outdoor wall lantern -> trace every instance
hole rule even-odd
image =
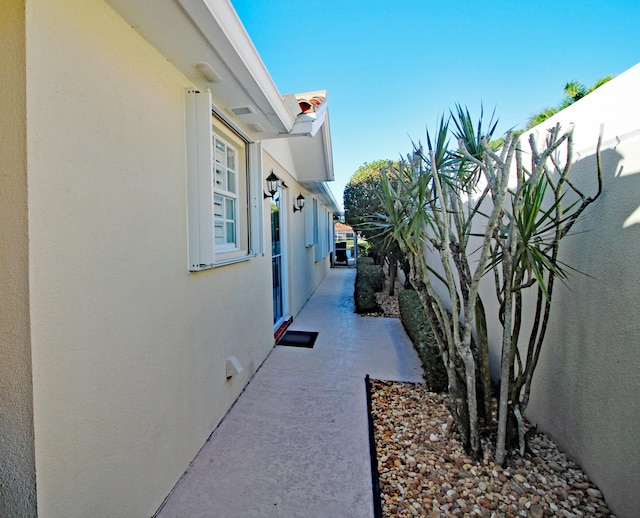
[[[272,169],[270,175],[266,178],[268,194],[263,192],[265,198],[273,198],[278,190],[279,186],[279,179],[274,173]]]
[[[296,203],[294,207],[293,208],[293,212],[302,211],[303,207],[304,209],[305,200],[304,196],[302,194],[298,194],[300,195],[296,198]]]

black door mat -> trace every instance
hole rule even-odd
[[[285,332],[283,336],[277,341],[277,345],[313,348],[319,332],[301,331],[295,331],[291,330]]]

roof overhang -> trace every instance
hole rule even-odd
[[[334,181],[334,174],[331,138],[328,107],[325,103],[316,113],[303,113],[298,116],[289,137],[290,147],[296,168],[296,176],[299,181]]]
[[[296,122],[295,118],[300,110],[286,104],[282,98],[245,29],[231,4],[228,0],[106,0],[120,15],[190,81],[199,87],[210,89],[215,106],[228,115],[232,121],[251,137],[257,140],[276,137],[290,132]],[[200,72],[193,66],[204,62]]]
[[[332,192],[325,182],[310,182],[300,181],[301,185],[310,192],[314,194],[323,200],[324,204],[332,213],[338,215],[342,213]]]
[[[235,126],[255,141],[273,138],[288,138],[297,176],[300,182],[317,182],[332,181],[334,176],[329,118],[325,91],[294,95],[281,96],[252,42],[229,0],[106,0],[116,12],[151,44],[191,82],[199,88],[210,89],[214,106]]]

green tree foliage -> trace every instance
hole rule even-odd
[[[392,295],[397,265],[405,266],[404,257],[396,240],[392,238],[391,233],[386,229],[382,229],[378,226],[372,225],[372,221],[376,219],[384,209],[379,196],[382,170],[395,163],[386,160],[379,160],[362,165],[352,176],[344,191],[344,215],[345,223],[358,231],[370,243],[369,255],[374,257],[378,264],[388,260],[391,276],[390,291]]]
[[[370,243],[369,255],[374,257],[378,263],[384,254],[386,245],[384,232],[370,227],[369,223],[373,217],[381,212],[382,208],[378,193],[381,179],[381,170],[389,165],[387,160],[378,160],[373,162],[362,165],[352,176],[344,191],[344,215],[345,223],[358,231]]]
[[[547,108],[531,116],[528,121],[526,126],[526,130],[530,129],[545,121],[554,115],[587,95],[615,77],[614,75],[608,75],[599,79],[589,88],[579,81],[575,80],[567,82],[564,88],[564,97],[557,107],[553,107]]]
[[[377,192],[379,189],[382,169],[387,167],[389,160],[378,160],[373,162],[362,165],[352,176],[344,191],[344,215],[345,223],[354,228],[370,221],[371,215],[379,213],[382,206]],[[362,234],[369,240],[372,235],[379,234],[379,231],[373,231],[366,229],[361,229]]]
[[[567,82],[564,88],[564,99],[571,104],[579,100],[587,94],[587,90],[584,84],[576,80]]]

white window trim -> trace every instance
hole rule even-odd
[[[258,194],[261,194],[261,154],[260,145],[252,141],[232,124],[213,106],[210,91],[199,90],[195,88],[185,88],[185,120],[187,188],[188,248],[188,270],[194,272],[246,261],[263,252],[262,226],[263,222],[262,208]],[[238,226],[240,221],[236,213],[236,247],[215,245],[213,209],[214,190],[213,183],[213,139],[212,118],[214,114],[220,119],[245,143],[246,167],[246,184],[247,220],[242,229]],[[230,257],[229,253],[241,251],[241,247],[237,245],[241,231],[248,233],[246,254]],[[237,201],[244,195],[240,190],[237,194]],[[236,200],[236,212],[240,209]],[[219,139],[226,142],[224,138]]]
[[[238,149],[222,137],[213,133],[212,140],[212,152],[215,159],[217,144],[224,144],[224,157],[226,162],[228,157],[228,150],[231,150],[235,156],[233,173],[235,176],[235,190],[228,190],[228,184],[220,188],[216,187],[219,161],[215,160],[215,164],[213,176],[213,189],[214,204],[217,196],[222,200],[222,212],[219,216],[214,213],[214,234],[217,220],[222,223],[222,230],[225,241],[220,244],[215,244],[215,234],[214,237],[214,245],[216,253],[235,251],[240,249],[239,242],[239,192],[240,188],[238,156],[239,157]],[[226,163],[221,163],[222,182],[228,182],[228,173],[230,169]],[[227,241],[227,226],[230,222],[233,226],[233,233],[234,237],[233,242]],[[226,200],[231,200],[233,203],[233,213],[228,215]]]

